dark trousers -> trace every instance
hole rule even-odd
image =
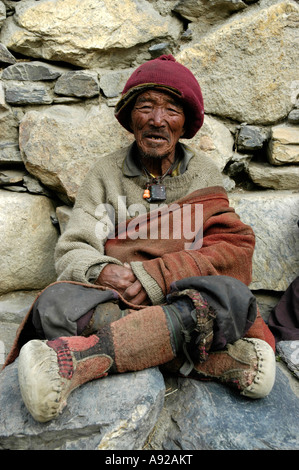
[[[53,339],[60,336],[74,336],[80,334],[78,327],[81,319],[94,309],[97,305],[112,301],[119,301],[120,308],[129,308],[123,302],[120,296],[114,290],[102,290],[80,284],[63,282],[58,282],[51,285],[38,297],[33,306],[32,313],[32,323],[39,338],[44,339]],[[246,285],[234,278],[226,276],[205,276],[201,277],[192,277],[175,282],[172,287],[172,291],[179,291],[187,289],[197,289],[217,314],[214,326],[214,338],[212,347],[214,350],[223,348],[228,343],[232,343],[244,336],[256,320],[257,314],[256,299]]]

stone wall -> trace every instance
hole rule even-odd
[[[176,59],[191,69],[201,85],[205,101],[205,122],[199,133],[190,141],[184,141],[200,152],[206,152],[219,166],[232,204],[243,220],[254,228],[257,239],[251,288],[257,296],[265,317],[289,284],[299,273],[299,230],[297,224],[299,217],[299,89],[298,40],[299,6],[296,1],[259,0],[127,0],[120,2],[113,0],[24,0],[20,1],[2,0],[0,4],[0,210],[1,229],[0,338],[8,348],[17,327],[36,292],[55,280],[53,253],[60,232],[64,227],[79,186],[88,170],[95,160],[132,141],[132,136],[122,129],[114,117],[114,106],[128,77],[136,67],[145,61],[165,53],[172,53]]]

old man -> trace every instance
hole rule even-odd
[[[21,392],[26,406],[36,420],[43,422],[53,419],[61,412],[71,391],[85,382],[112,374],[134,371],[161,365],[184,376],[217,380],[234,387],[243,395],[254,398],[265,397],[272,388],[275,376],[274,339],[259,313],[255,299],[248,287],[251,281],[252,257],[255,241],[252,229],[241,221],[229,204],[220,173],[207,155],[197,155],[179,139],[191,139],[203,124],[204,106],[200,86],[191,72],[169,55],[147,62],[136,69],[128,80],[116,109],[116,119],[136,138],[133,144],[99,160],[89,173],[78,194],[67,229],[60,238],[56,251],[56,265],[58,280],[39,295],[23,324],[10,359],[19,354],[19,377]]]

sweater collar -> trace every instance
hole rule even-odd
[[[130,177],[134,177],[139,176],[143,174],[142,170],[137,164],[134,157],[134,149],[136,144],[135,142],[129,146],[127,154],[123,163],[123,175]],[[184,144],[180,143],[177,144],[181,146],[183,157],[179,163],[178,172],[175,174],[183,174],[187,169],[189,162],[194,155],[193,150]]]

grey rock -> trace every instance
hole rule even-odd
[[[299,126],[291,125],[284,125],[273,126],[271,134],[271,139],[269,143],[267,154],[269,162],[274,165],[299,164]]]
[[[234,140],[229,128],[220,121],[210,116],[205,115],[205,117],[203,125],[197,134],[191,139],[184,142],[199,154],[204,153],[212,159],[220,171],[223,171],[226,165],[233,157],[233,150]]]
[[[235,151],[231,160],[225,168],[225,174],[226,174],[235,181],[235,186],[248,190],[252,190],[253,184],[248,178],[247,174],[248,166],[254,154],[252,153],[249,154],[245,153],[239,153]]]
[[[37,290],[45,287],[56,279],[56,275],[54,267],[54,251],[58,236],[57,230],[52,226],[50,216],[55,213],[55,206],[52,200],[44,196],[28,194],[26,189],[21,186],[7,186],[7,188],[13,189],[14,193],[0,188],[0,223],[2,228],[0,232],[1,272],[0,295],[17,290]],[[26,191],[26,193],[16,193],[14,188]]]
[[[14,192],[21,193],[27,192],[26,188],[22,186],[18,185],[5,185],[1,187],[4,189],[8,191]]]
[[[101,73],[100,80],[100,87],[104,94],[108,98],[113,98],[118,97],[121,93],[124,87],[126,82],[131,74],[133,73],[133,69],[124,69],[126,70],[112,71],[108,71]]]
[[[3,23],[6,18],[6,9],[5,5],[1,0],[0,3],[0,29]]]
[[[0,127],[1,145],[14,144],[18,145],[19,131],[19,121],[12,109],[8,107],[8,109],[0,113]]]
[[[20,142],[21,156],[28,171],[45,185],[56,193],[67,204],[75,199],[78,189],[91,165],[99,158],[131,143],[133,139],[129,133],[121,128],[114,116],[113,110],[105,105],[99,106],[94,105],[87,108],[77,106],[55,105],[41,112],[29,111],[22,120],[20,127]],[[63,195],[67,196],[68,202],[63,199]],[[41,145],[41,134],[43,138],[43,145]]]
[[[64,95],[56,96],[54,94],[53,100],[53,104],[66,104],[77,103],[81,101],[81,99],[77,97],[63,96]]]
[[[47,88],[44,84],[40,83],[33,83],[29,82],[25,85],[20,82],[12,81],[7,81],[5,84],[5,97],[8,104],[15,105],[45,104],[52,104],[53,99],[50,95]]]
[[[55,85],[54,92],[62,95],[79,97],[84,98],[90,98],[95,96],[99,94],[99,84],[97,76],[97,73],[88,71],[70,71],[65,73],[59,77]]]
[[[298,274],[299,270],[299,238],[297,222],[299,218],[299,194],[295,192],[285,191],[267,191],[259,192],[254,192],[232,193],[229,196],[231,205],[236,211],[244,223],[251,226],[256,236],[256,244],[253,259],[253,265],[252,282],[250,286],[252,290],[262,290],[285,291],[288,286]]]
[[[16,335],[16,331],[26,315],[32,304],[39,292],[40,291],[14,291],[0,296],[0,371],[12,346]],[[3,353],[1,357],[1,347],[2,346]]]
[[[13,344],[19,324],[18,323],[8,322],[0,322],[0,372],[5,362],[8,354]]]
[[[235,189],[236,183],[235,185],[235,181],[228,176],[227,175],[223,175],[223,186],[226,191],[229,192]]]
[[[22,160],[18,144],[10,142],[5,142],[7,143],[0,143],[0,165],[6,164],[8,163],[12,165],[18,165],[22,163]]]
[[[114,59],[118,65],[128,53],[130,61],[135,59],[137,46],[163,39],[177,40],[182,29],[181,22],[175,17],[168,15],[164,17],[148,2],[144,0],[128,0],[124,3],[92,0],[78,2],[73,0],[64,0],[62,9],[60,0],[38,2],[29,0],[25,2],[16,2],[16,12],[14,16],[6,19],[1,31],[1,41],[9,48],[31,57],[42,58],[47,60],[67,62],[85,68],[96,68],[99,64],[109,67]]]
[[[235,393],[223,385],[213,382],[204,382],[188,379],[172,379],[172,391],[165,399],[164,411],[156,426],[156,435],[153,434],[151,444],[153,449],[158,448],[166,450],[216,450],[299,450],[298,428],[299,396],[291,379],[281,368],[277,367],[276,381],[272,390],[267,397],[257,400],[250,400]]]
[[[15,291],[0,296],[0,321],[3,322],[21,323],[27,312],[32,304],[38,293],[38,291]]]
[[[158,57],[163,54],[168,54],[169,52],[169,48],[168,50],[169,44],[168,42],[161,42],[163,43],[156,44],[150,47],[149,50],[150,54],[153,59]]]
[[[183,41],[191,41],[193,38],[193,33],[191,28],[189,26],[184,32],[181,37]]]
[[[163,406],[165,387],[163,377],[159,370],[155,368],[139,372],[111,376],[88,383],[75,390],[68,399],[68,405],[59,417],[48,423],[39,423],[34,420],[26,409],[21,397],[17,377],[17,367],[18,359],[12,364],[5,368],[0,375],[0,406],[1,412],[0,435],[0,449],[22,450],[141,450],[145,441],[155,424]]]
[[[293,372],[295,376],[299,379],[299,340],[293,340],[291,341],[280,341],[277,345],[277,351],[280,356],[285,362],[288,368]]]
[[[227,15],[232,12],[241,10],[247,7],[243,0],[214,0],[208,3],[203,0],[179,0],[177,4],[173,10],[179,13],[186,18],[192,20],[200,18],[202,20],[203,14],[206,14],[211,21],[211,17],[222,18],[223,14]]]
[[[1,411],[0,434],[0,449],[21,450],[181,450],[299,450],[298,430],[299,392],[299,383],[281,363],[277,364],[276,379],[273,389],[267,397],[259,400],[252,400],[241,396],[224,385],[214,382],[198,381],[190,379],[163,376],[157,368],[148,369],[140,372],[111,376],[88,383],[73,392],[69,398],[67,406],[59,417],[48,423],[37,423],[28,412],[21,398],[17,375],[18,359],[0,373],[0,407]]]
[[[4,88],[2,82],[0,82],[0,111],[6,111],[10,108],[9,107],[5,100],[5,95]]]
[[[270,136],[270,131],[257,126],[241,126],[237,136],[236,141],[236,146],[238,151],[243,152],[243,151],[247,152],[251,151],[252,152],[257,151],[262,149]]]
[[[29,174],[25,174],[23,178],[23,184],[26,189],[27,189],[29,193],[34,194],[45,195],[49,197],[53,196],[53,192],[52,194],[46,187],[42,185],[38,179]]]
[[[0,187],[4,187],[4,188],[19,192],[25,192],[26,190],[30,193],[35,194],[45,195],[50,197],[52,193],[40,183],[38,179],[28,174],[26,170],[14,169],[3,169],[0,173]]]
[[[229,176],[233,177],[231,178],[237,177],[240,173],[244,172],[247,168],[248,162],[247,160],[243,160],[235,162],[234,162],[230,164],[228,168],[226,170]]]
[[[0,63],[5,64],[14,64],[16,61],[16,59],[10,52],[4,44],[0,43]]]
[[[55,80],[63,73],[63,69],[41,62],[37,61],[28,62],[19,62],[6,68],[2,74],[2,79],[5,80],[35,81],[42,81]]]
[[[236,121],[254,125],[272,125],[285,119],[293,108],[293,103],[298,95],[298,65],[297,54],[298,46],[297,27],[299,7],[297,2],[289,1],[261,3],[260,8],[247,8],[245,13],[235,15],[216,28],[212,28],[209,33],[190,43],[176,55],[176,59],[184,65],[192,70],[200,83],[205,101],[205,113],[225,118],[230,118]]]
[[[267,324],[269,316],[273,309],[278,303],[283,293],[284,292],[266,291],[252,291],[256,298],[262,318],[266,321]]]
[[[207,2],[206,0],[179,0],[173,9],[177,13],[191,22],[191,28],[197,30],[201,36],[208,31],[211,26],[217,26],[235,12],[245,9],[247,7],[246,3],[241,0],[215,0]]]
[[[288,116],[288,122],[292,124],[299,124],[299,109],[295,109],[291,111]]]
[[[56,214],[60,229],[60,231],[62,234],[65,230],[70,217],[72,211],[72,207],[64,205],[65,206],[61,206],[57,207],[56,212]]]
[[[299,165],[290,165],[274,166],[270,164],[255,162],[251,161],[247,167],[248,173],[252,181],[257,185],[264,188],[269,188],[277,190],[297,190],[299,185],[298,186],[299,176]]]
[[[26,172],[21,170],[4,170],[0,172],[0,187],[3,186],[10,184],[22,183]]]

